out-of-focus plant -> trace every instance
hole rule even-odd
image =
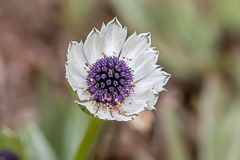
[[[151,0],[147,1],[143,0],[110,0],[109,3],[118,17],[124,24],[128,24],[129,33],[133,32],[135,29],[139,32],[153,31],[152,41],[162,52],[159,60],[167,69],[172,75],[173,88],[168,88],[169,92],[160,101],[161,107],[157,107],[159,115],[157,120],[161,125],[160,129],[164,136],[163,138],[166,144],[166,154],[169,160],[188,160],[192,159],[207,160],[236,160],[240,159],[240,145],[239,141],[240,133],[240,50],[239,40],[240,30],[240,12],[239,8],[240,4],[240,0],[216,0],[196,1],[186,0],[178,1],[170,0],[166,1],[160,0]],[[58,95],[50,94],[51,90],[48,82],[44,82],[40,84],[39,101],[38,120],[36,124],[30,124],[16,132],[9,130],[1,130],[0,137],[0,149],[9,149],[18,155],[23,159],[29,160],[33,158],[33,153],[40,154],[37,158],[47,160],[51,160],[58,159],[63,160],[75,158],[79,142],[83,141],[83,136],[87,126],[89,119],[85,114],[81,113],[75,105],[71,106],[72,102],[67,98]],[[69,1],[63,1],[63,6],[61,11],[60,19],[66,27],[74,30],[74,32],[80,32],[82,27],[87,24],[87,18],[94,10],[95,0],[86,1],[71,0]],[[187,100],[191,107],[191,112],[187,109],[188,105],[182,101],[181,96],[185,98],[184,91],[180,89],[186,87],[191,88],[193,83],[198,86],[188,95]],[[186,84],[186,86],[179,86],[173,82]],[[92,151],[90,146],[88,153]]]
[[[161,131],[164,132],[168,159],[175,160],[175,159],[182,160],[194,159],[205,160],[235,160],[240,159],[240,144],[238,141],[240,134],[240,101],[239,103],[240,90],[239,86],[240,80],[239,76],[240,66],[240,46],[239,42],[240,28],[240,1],[236,0],[206,1],[194,1],[188,0],[178,1],[168,0],[170,1],[154,0],[146,1],[142,0],[124,1],[111,0],[112,5],[120,16],[123,19],[128,23],[130,28],[138,28],[138,31],[149,30],[157,34],[152,35],[153,41],[162,51],[162,57],[158,60],[167,67],[172,74],[175,82],[187,84],[181,88],[189,88],[193,84],[197,85],[197,89],[192,90],[186,99],[190,104],[192,112],[189,112],[181,97],[186,101],[185,93],[174,85],[173,90],[169,89],[168,96],[162,99],[161,106],[159,110],[159,121],[162,125]]]
[[[240,145],[239,141],[240,129],[240,117],[239,119],[240,111],[240,103],[239,98],[235,97],[232,102],[230,102],[231,98],[227,91],[226,87],[221,87],[225,84],[216,76],[207,76],[203,83],[203,87],[198,100],[195,101],[197,113],[197,122],[196,117],[192,117],[189,113],[181,111],[181,104],[176,103],[180,101],[165,101],[161,102],[163,107],[159,110],[160,117],[159,120],[163,127],[162,130],[166,138],[167,148],[169,159],[173,159],[186,160],[190,159],[209,160],[236,160],[240,158]],[[195,146],[197,148],[194,155],[189,145],[186,144],[188,138]],[[173,99],[173,96],[168,97]]]
[[[92,11],[95,5],[94,5],[96,1],[97,0],[87,0],[89,1],[81,0],[62,0],[60,19],[65,27],[66,27],[75,32],[79,33],[84,26],[84,25],[88,24],[86,22],[91,14]]]
[[[18,134],[9,128],[5,128],[0,131],[0,150],[6,150],[11,152],[17,155],[19,158],[29,160],[29,156],[28,158],[26,151],[24,149],[24,145],[23,145],[21,140]]]
[[[239,1],[235,0],[228,1],[224,0],[220,1],[205,1],[201,3],[196,1],[186,0],[177,2],[172,0],[167,1],[155,0],[148,1],[140,0],[127,1],[127,0],[120,1],[112,0],[113,6],[123,19],[128,22],[130,28],[138,28],[138,31],[148,30],[152,30],[155,34],[152,36],[154,45],[158,46],[162,51],[161,64],[170,67],[173,72],[175,77],[185,79],[193,78],[195,76],[199,76],[203,72],[207,72],[221,66],[221,56],[217,49],[217,42],[224,30],[234,31],[239,33],[239,18],[240,20],[239,10],[234,6],[239,6]]]
[[[64,95],[57,95],[51,93],[51,87],[50,83],[44,75],[39,82],[39,102],[37,111],[38,115],[36,122],[28,123],[22,127],[16,130],[9,129],[5,129],[0,132],[0,150],[5,149],[17,154],[21,159],[26,160],[61,160],[74,159],[77,151],[78,145],[82,140],[88,123],[89,117],[82,113],[78,111],[80,110],[76,106],[72,106],[72,102],[69,97],[65,97]],[[86,149],[90,151],[90,147]]]

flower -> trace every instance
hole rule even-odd
[[[0,152],[0,160],[19,160],[19,158],[16,154],[9,150],[3,149],[1,149]]]
[[[159,52],[155,50],[155,47],[151,47],[151,33],[145,33],[137,35],[135,31],[130,37],[126,39],[127,33],[127,28],[121,25],[117,18],[115,18],[106,25],[103,23],[100,31],[95,28],[88,35],[85,42],[80,41],[80,43],[74,41],[70,42],[67,52],[66,73],[66,78],[69,84],[80,100],[80,101],[74,101],[80,106],[83,111],[100,119],[108,120],[127,121],[134,119],[137,115],[139,113],[144,110],[153,110],[158,98],[158,92],[165,90],[163,87],[167,82],[171,75],[161,70],[163,68],[156,64]]]

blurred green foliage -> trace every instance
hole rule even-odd
[[[37,113],[38,115],[36,123],[28,123],[23,127],[15,131],[11,129],[4,130],[0,132],[0,149],[8,149],[15,152],[24,160],[69,160],[74,158],[78,147],[85,133],[89,117],[83,113],[81,111],[66,95],[62,95],[54,94],[51,88],[49,77],[44,74],[44,75],[40,77],[39,84],[39,103],[37,107]]]
[[[167,146],[167,157],[171,160],[186,160],[190,159],[209,160],[235,160],[240,159],[240,122],[240,90],[239,86],[240,60],[240,1],[236,0],[190,1],[192,0],[174,1],[152,0],[148,1],[140,0],[126,1],[111,0],[112,5],[121,18],[127,23],[131,30],[135,27],[139,32],[151,30],[152,32],[153,45],[160,49],[162,53],[159,58],[159,62],[165,66],[167,71],[172,74],[172,80],[176,82],[181,82],[187,85],[197,84],[199,88],[197,91],[192,89],[190,97],[186,100],[193,105],[194,114],[188,112],[184,103],[173,99],[162,104],[159,110],[160,117],[159,120],[162,125],[161,129],[164,133]],[[191,143],[194,147],[189,147],[189,140]],[[184,91],[182,91],[180,96],[184,96]]]
[[[188,0],[178,1],[170,0],[166,1],[160,0],[152,0],[148,1],[140,0],[127,1],[127,0],[120,1],[116,0],[112,0],[113,7],[116,11],[129,27],[131,30],[135,29],[139,32],[143,32],[152,31],[152,39],[153,45],[158,47],[162,51],[159,62],[172,72],[173,76],[177,78],[186,80],[195,76],[201,76],[210,70],[221,69],[222,63],[222,54],[219,50],[218,42],[225,32],[229,32],[233,34],[239,34],[240,19],[239,8],[240,3],[238,0],[206,1],[196,1]]]
[[[170,100],[163,101],[158,111],[158,121],[162,124],[160,129],[164,134],[163,138],[166,144],[167,156],[168,160],[188,160],[192,159],[207,160],[236,160],[240,159],[240,48],[239,40],[240,34],[240,0],[210,0],[198,1],[186,0],[178,1],[170,0],[166,1],[160,0],[120,0],[103,1],[108,4],[123,24],[127,24],[130,34],[136,29],[138,33],[152,31],[152,44],[162,51],[159,57],[159,64],[164,65],[166,71],[172,74],[171,82],[172,88],[165,94],[169,94],[177,89],[179,97],[184,97],[192,107],[190,112],[185,104],[178,97],[170,96]],[[86,129],[89,117],[80,111],[73,102],[63,95],[56,95],[52,93],[50,82],[44,79],[40,83],[39,92],[38,117],[37,123],[27,125],[15,132],[9,129],[0,131],[0,148],[8,148],[14,151],[25,160],[32,159],[43,160],[54,160],[58,159],[62,160],[73,159],[77,148],[82,139]],[[100,2],[95,0],[87,1],[69,0],[71,1],[62,1],[61,20],[66,27],[79,33],[87,24],[88,16],[92,14]],[[197,85],[197,89],[192,88],[190,95],[186,99],[184,89],[193,87],[193,83]],[[186,85],[180,87],[178,83]],[[100,24],[102,19],[98,19]]]
[[[62,0],[61,3],[62,1],[60,18],[61,16],[60,20],[65,27],[70,29],[76,33],[79,33],[85,26],[86,28],[88,18],[95,6],[96,0],[86,0],[88,1],[82,0]]]

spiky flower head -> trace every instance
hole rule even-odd
[[[158,93],[164,90],[164,87],[171,75],[161,70],[163,68],[156,64],[159,52],[153,47],[151,47],[151,33],[145,33],[137,35],[136,32],[126,39],[127,33],[127,28],[121,25],[117,18],[115,18],[106,25],[103,23],[100,31],[95,28],[88,35],[85,42],[80,41],[80,43],[74,41],[70,42],[67,53],[66,72],[66,78],[69,84],[80,100],[75,102],[78,104],[83,111],[96,117],[101,119],[108,120],[126,121],[134,119],[141,111],[155,109],[154,105],[156,104],[158,97]]]

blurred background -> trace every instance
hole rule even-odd
[[[87,0],[0,0],[0,154],[13,154],[23,160],[71,160],[75,156],[78,145],[82,140],[87,127],[90,117],[83,113],[72,101],[77,99],[71,94],[66,83],[64,63],[66,62],[66,52],[69,41],[74,40],[79,41],[84,40],[93,27],[101,28],[102,21],[106,23],[116,16],[123,25],[128,27],[128,35],[132,34],[135,30],[139,33],[151,31],[152,35],[152,45],[161,51],[158,63],[164,66],[164,70],[173,75],[166,86],[167,92],[161,92],[155,111],[142,112],[135,120],[127,123],[115,122],[106,122],[98,136],[93,140],[94,144],[89,150],[88,159],[105,160],[240,160],[240,0],[183,0],[179,1],[169,0]]]

